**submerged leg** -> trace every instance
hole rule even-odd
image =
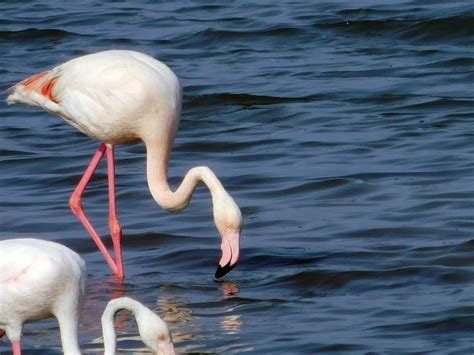
[[[75,190],[71,196],[69,202],[71,209],[76,216],[82,223],[87,230],[102,253],[106,261],[112,270],[119,278],[123,278],[122,268],[120,265],[120,273],[118,267],[94,228],[86,215],[81,202],[82,197],[85,190],[97,168],[107,148],[105,144],[101,144],[98,149],[85,172]],[[121,255],[120,257],[120,263],[121,261]]]

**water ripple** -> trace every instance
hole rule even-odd
[[[68,200],[98,144],[50,114],[20,106],[8,106],[0,99],[0,238],[32,236],[59,241],[78,251],[86,259],[89,276],[88,291],[80,329],[85,352],[101,352],[100,315],[108,300],[121,295],[133,296],[156,310],[169,322],[179,353],[443,353],[472,354],[474,250],[472,211],[473,152],[472,138],[473,96],[473,14],[471,1],[442,2],[366,1],[357,4],[347,1],[299,1],[265,2],[241,0],[225,3],[186,0],[181,2],[104,2],[54,3],[33,1],[0,2],[0,48],[3,52],[0,90],[5,90],[17,81],[76,56],[111,48],[140,50],[164,61],[178,74],[184,88],[183,115],[170,160],[169,175],[173,190],[193,165],[209,165],[241,208],[244,218],[240,264],[221,282],[213,278],[220,255],[220,238],[213,222],[211,197],[203,185],[198,187],[187,210],[173,214],[160,209],[150,194],[146,178],[146,150],[143,144],[116,146],[117,198],[122,227],[126,280],[117,284],[91,238],[69,210]],[[83,206],[109,249],[112,244],[109,231],[106,167],[102,163],[85,193]],[[53,319],[28,326],[23,341],[24,352],[35,354],[61,353],[58,325]],[[121,317],[118,321],[120,351],[145,351],[132,318]],[[0,353],[11,351],[8,342],[0,342]]]

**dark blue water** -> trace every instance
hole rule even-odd
[[[175,186],[191,166],[209,165],[242,208],[245,221],[241,264],[221,282],[212,281],[219,254],[219,240],[212,220],[209,193],[200,187],[187,211],[173,215],[160,209],[149,194],[145,176],[145,153],[143,144],[117,147],[118,205],[124,233],[125,284],[116,284],[100,253],[68,208],[68,199],[98,144],[55,117],[26,107],[0,105],[0,239],[32,235],[66,244],[86,258],[89,274],[88,295],[81,323],[81,343],[86,354],[102,350],[99,317],[108,299],[123,294],[142,300],[168,321],[180,353],[417,353],[468,354],[474,352],[474,10],[473,1],[228,1],[159,1],[73,2],[9,1],[0,3],[0,91],[32,74],[79,55],[114,48],[143,51],[167,63],[180,76],[184,89],[183,117],[175,143],[170,169],[171,181]],[[27,354],[61,353],[57,322],[47,321],[27,325],[23,343]],[[84,205],[100,232],[110,241],[107,226],[107,181],[103,166],[86,193]],[[134,322],[124,313],[118,323],[122,353],[144,351]],[[10,353],[9,342],[0,342],[0,353]]]

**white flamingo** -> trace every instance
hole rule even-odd
[[[140,336],[145,345],[156,354],[169,355],[174,355],[175,353],[171,334],[166,324],[158,315],[136,300],[126,297],[110,300],[102,316],[102,326],[104,345],[104,355],[111,355],[115,354],[116,348],[116,336],[114,326],[114,316],[120,309],[125,309],[133,313],[136,319]]]
[[[68,354],[76,354],[80,353],[78,342],[78,331],[79,317],[84,298],[86,279],[86,268],[84,260],[76,253],[70,249],[57,243],[32,238],[30,239],[12,239],[0,241],[0,329],[4,331],[11,341],[14,355],[21,354],[20,340],[24,323],[44,319],[54,315],[57,319],[61,333],[61,340],[64,352]]]
[[[165,64],[147,55],[133,51],[113,50],[87,55],[71,60],[48,71],[37,74],[22,81],[12,87],[6,103],[21,103],[41,108],[58,115],[81,132],[102,142],[69,201],[71,209],[89,232],[114,273],[120,278],[124,277],[121,249],[122,230],[117,217],[115,197],[114,145],[144,141],[147,151],[147,181],[152,196],[161,207],[170,211],[179,211],[186,208],[198,183],[203,182],[209,189],[212,197],[214,221],[222,240],[221,245],[222,253],[215,276],[220,279],[238,263],[242,220],[240,209],[211,170],[203,166],[191,168],[176,191],[172,191],[168,183],[168,167],[172,145],[180,120],[182,89],[177,77]],[[114,247],[115,261],[110,254],[84,212],[81,202],[82,196],[104,154],[107,155],[109,187],[109,226]]]
[[[0,241],[0,335],[6,334],[11,341],[14,355],[21,355],[20,340],[24,323],[44,319],[53,316],[57,318],[60,328],[62,348],[65,354],[80,354],[78,335],[79,318],[84,299],[87,274],[84,260],[75,252],[61,244],[37,239],[28,238],[26,239],[12,239]],[[116,339],[113,321],[115,313],[121,309],[127,309],[135,315],[140,335],[144,343],[157,354],[170,355],[174,354],[171,334],[165,322],[152,311],[137,301],[127,297],[110,300],[102,316],[102,323],[105,351],[107,355],[115,354]]]

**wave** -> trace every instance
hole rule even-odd
[[[474,20],[474,16],[470,15],[458,15],[443,18],[427,19],[401,19],[397,18],[373,19],[354,19],[348,18],[343,20],[331,21],[324,21],[316,23],[314,27],[320,30],[332,30],[342,32],[347,35],[362,35],[369,36],[392,35],[396,38],[405,40],[426,41],[451,41],[455,40],[472,42],[472,37],[474,34],[474,29],[471,25]]]
[[[219,28],[206,28],[200,31],[184,34],[174,39],[178,48],[185,49],[194,48],[198,47],[202,49],[212,47],[222,48],[232,42],[245,43],[252,42],[255,44],[261,42],[266,44],[261,46],[264,51],[269,42],[276,42],[280,45],[286,41],[296,38],[306,38],[310,40],[314,31],[311,27],[307,26],[302,27],[288,26],[281,26],[265,28],[242,26],[234,25],[235,29]],[[254,51],[258,51],[258,48],[254,48]],[[237,50],[239,48],[232,48]]]
[[[425,41],[438,41],[459,39],[463,41],[466,40],[472,43],[472,39],[474,35],[474,28],[472,24],[474,21],[474,16],[453,16],[455,17],[450,17],[434,19],[429,19],[409,24],[399,32],[400,38],[404,38],[415,39]]]
[[[231,38],[235,38],[242,39],[250,37],[276,37],[289,36],[302,35],[307,33],[307,29],[296,27],[288,27],[277,26],[279,27],[266,28],[262,29],[244,30],[231,30],[215,29],[209,28],[195,34],[195,35],[203,37],[209,40],[223,40]]]
[[[256,95],[241,93],[217,93],[213,94],[186,96],[184,106],[188,108],[205,107],[227,105],[237,105],[243,107],[248,107],[279,104],[286,103],[304,103],[317,101],[327,99],[327,95],[312,95],[297,97],[284,97],[261,95]]]
[[[374,330],[382,330],[385,332],[409,332],[420,331],[424,333],[433,334],[447,333],[454,332],[459,333],[460,329],[468,334],[470,334],[469,330],[474,328],[474,316],[470,315],[460,315],[458,316],[450,316],[424,321],[401,324],[385,325],[372,328]],[[467,314],[470,309],[464,310]]]
[[[376,288],[403,288],[415,284],[438,284],[452,285],[459,284],[463,285],[472,281],[473,277],[466,272],[460,269],[434,266],[427,266],[416,265],[378,270],[369,269],[349,270],[342,270],[338,271],[330,269],[314,270],[305,270],[277,278],[270,283],[296,289],[314,289],[315,291],[323,289],[340,289],[350,286],[352,290],[357,289],[359,292],[370,291]],[[346,256],[350,261],[351,253],[346,253]]]
[[[0,31],[0,40],[13,40],[17,41],[26,40],[39,40],[65,38],[73,36],[83,36],[73,32],[63,30],[55,29],[44,29],[28,28],[28,29],[17,31]]]

